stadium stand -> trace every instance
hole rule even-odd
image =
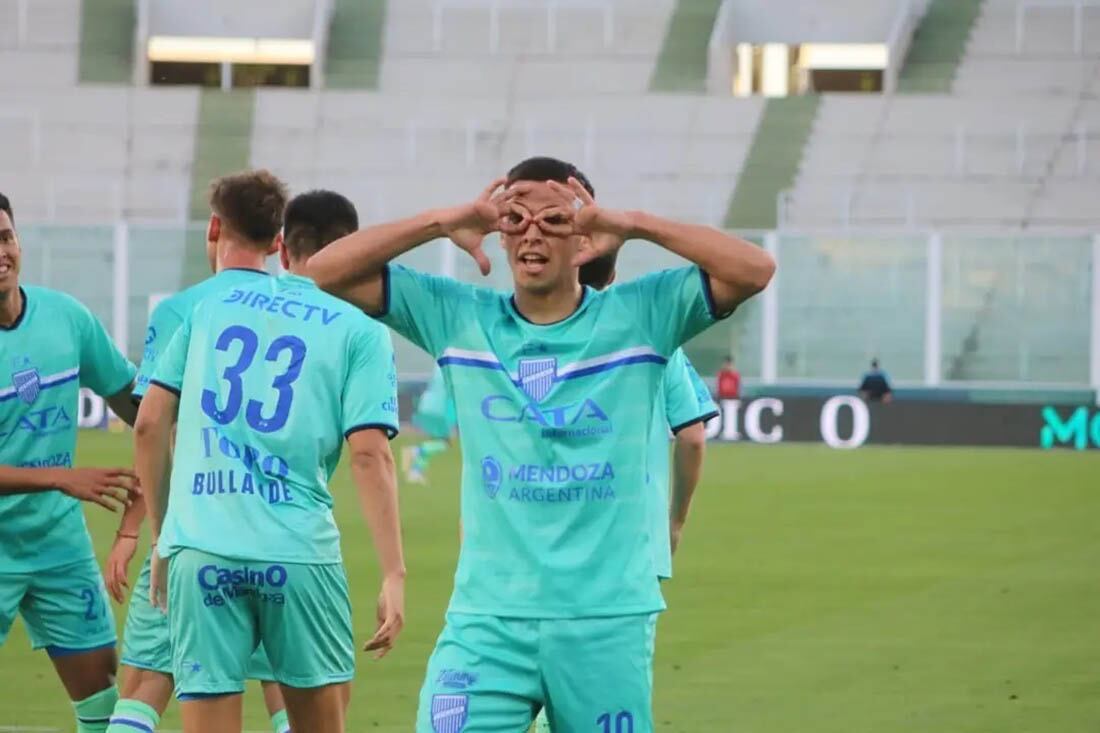
[[[1021,48],[1015,50],[1017,3],[993,0],[984,4],[957,70],[953,95],[904,94],[881,96],[825,95],[791,193],[783,198],[783,221],[790,226],[1057,227],[1095,226],[1100,220],[1100,210],[1090,204],[1100,193],[1100,109],[1095,98],[1100,88],[1100,43],[1091,40],[1100,28],[1086,13],[1081,55],[1073,52],[1073,28],[1060,7],[1036,7],[1027,11]]]
[[[708,42],[722,3],[712,0],[611,1],[481,0],[334,1],[321,88],[237,90],[134,86],[133,3],[114,0],[0,0],[0,8],[18,21],[0,25],[0,63],[19,72],[0,76],[0,87],[18,100],[0,113],[0,133],[16,143],[0,149],[1,187],[18,202],[21,221],[69,226],[131,222],[131,253],[160,241],[180,258],[141,266],[157,273],[131,289],[134,298],[191,283],[206,272],[200,248],[185,248],[184,222],[205,219],[205,185],[215,175],[248,165],[269,167],[299,189],[325,185],[348,193],[367,223],[462,199],[520,158],[540,152],[572,159],[593,177],[603,202],[739,229],[781,229],[780,333],[775,378],[838,379],[873,354],[887,354],[893,376],[904,381],[929,376],[922,352],[927,229],[942,230],[944,281],[942,352],[938,371],[945,379],[1020,380],[1080,383],[1086,379],[1088,290],[1059,290],[1058,276],[1076,280],[1092,260],[1080,228],[1100,226],[1100,5],[1085,0],[1077,17],[1071,4],[1029,3],[1021,18],[1017,0],[930,0],[901,69],[898,94],[827,94],[773,99],[706,94]],[[761,305],[753,303],[691,348],[701,370],[711,370],[731,348],[749,379],[762,375]],[[863,18],[859,38],[882,35],[895,12],[857,13],[864,0],[838,0],[816,18]],[[441,248],[417,253],[423,266],[475,277],[468,263]],[[1043,255],[987,262],[963,247],[970,240],[1021,252],[1034,245]],[[1021,288],[1014,266],[1040,267],[1044,257],[1065,257],[1065,270],[1044,271]],[[1059,338],[1085,349],[1077,362],[1048,358]],[[111,251],[111,225],[88,229],[91,251]],[[623,262],[624,277],[661,259],[648,251]],[[1022,229],[1067,230],[1067,238],[1025,238]],[[43,227],[41,237],[65,251],[59,240],[75,230]],[[824,326],[840,319],[849,335],[826,343]],[[418,352],[401,347],[414,372],[427,368]],[[768,24],[739,32],[768,38]],[[34,265],[55,277],[60,271],[44,259]],[[892,252],[884,260],[870,254],[884,245]],[[809,21],[820,40],[831,31]],[[993,227],[1011,234],[981,239]],[[950,297],[956,279],[967,295]],[[882,330],[876,318],[905,327]],[[881,235],[879,229],[923,232]]]

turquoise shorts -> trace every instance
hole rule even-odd
[[[250,675],[249,660],[261,643],[266,647],[273,681],[296,688],[313,688],[350,681],[354,675],[355,656],[348,585],[342,564],[314,565],[235,560],[185,548],[170,559],[168,578],[168,615],[172,652],[172,666],[177,696],[242,693]]]
[[[651,703],[656,614],[580,619],[517,619],[450,613],[432,655],[420,695],[416,733],[514,733],[527,730],[540,708],[545,707],[552,730],[603,733],[651,733],[653,729]]]
[[[165,613],[153,607],[150,601],[150,557],[146,557],[136,585],[131,595],[123,635],[121,663],[133,667],[169,675],[173,674],[169,624]],[[261,644],[254,652],[248,664],[247,678],[268,682],[275,681],[266,652]]]
[[[46,649],[50,657],[59,657],[114,646],[117,640],[113,613],[98,565],[94,557],[61,566],[28,573],[0,573],[0,646],[4,642],[17,614],[22,616],[34,649]]]

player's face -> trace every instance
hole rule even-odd
[[[12,289],[18,285],[18,275],[20,271],[21,259],[21,251],[14,225],[6,211],[0,211],[0,291],[6,291]]]
[[[551,292],[555,290],[572,288],[577,280],[579,271],[571,264],[583,238],[573,234],[570,213],[562,197],[544,184],[535,184],[530,190],[513,200],[502,227],[502,241],[513,275],[515,287],[535,293]]]

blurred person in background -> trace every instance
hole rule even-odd
[[[727,356],[723,363],[722,367],[719,371],[716,378],[718,400],[736,400],[740,398],[741,386],[741,373],[735,369],[733,356]]]
[[[871,360],[870,370],[863,375],[859,388],[859,395],[865,401],[889,403],[892,401],[892,391],[887,373],[881,369],[877,358]]]
[[[427,483],[425,474],[431,460],[437,455],[446,451],[450,444],[457,422],[454,401],[448,392],[442,370],[437,366],[426,388],[419,397],[412,423],[427,439],[415,445],[406,446],[401,453],[403,472],[407,481],[423,485]]]

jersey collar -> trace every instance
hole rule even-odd
[[[581,297],[573,312],[561,319],[550,323],[538,324],[531,321],[521,313],[516,304],[514,293],[508,296],[508,301],[510,309],[514,315],[524,322],[535,327],[547,327],[559,325],[567,322],[576,317],[586,309],[591,299],[590,286],[583,286]]]
[[[13,323],[9,326],[0,325],[0,331],[13,331],[18,328],[24,319],[28,310],[28,305],[29,303],[26,291],[20,285],[19,292],[22,298],[21,309],[19,314]]]

